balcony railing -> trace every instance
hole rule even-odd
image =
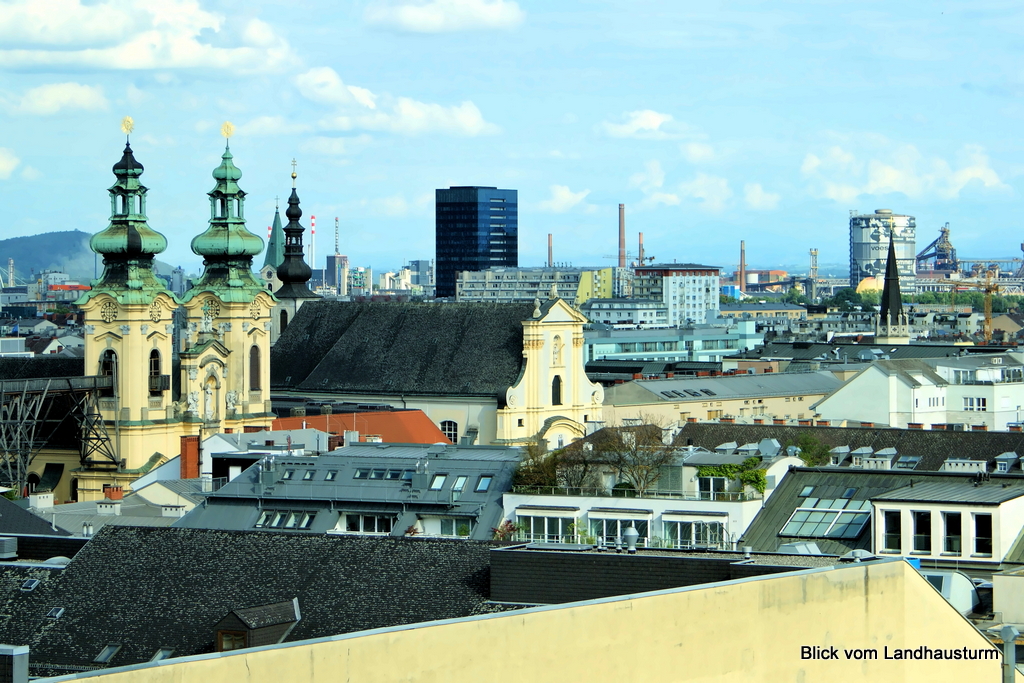
[[[557,535],[540,533],[534,534],[527,532],[517,532],[514,537],[515,542],[530,543],[551,543],[595,545],[603,544],[605,548],[613,550],[617,547],[626,548],[625,542],[612,537],[603,537],[585,534],[575,534]],[[737,550],[737,542],[723,539],[715,541],[700,542],[680,541],[668,538],[640,536],[637,540],[636,547],[642,548],[680,549],[699,550]]]
[[[710,491],[694,492],[655,490],[647,491],[642,493],[631,489],[617,489],[580,487],[540,486],[519,485],[513,487],[513,493],[527,495],[576,496],[585,497],[669,499],[691,501],[706,501],[739,502],[754,500],[760,500],[763,496],[755,492],[733,491]]]

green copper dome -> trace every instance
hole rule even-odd
[[[130,144],[126,144],[121,160],[114,165],[112,170],[117,179],[109,189],[111,204],[111,214],[109,226],[89,239],[91,249],[103,257],[104,270],[100,277],[92,283],[92,289],[77,302],[83,304],[98,294],[109,294],[123,304],[149,304],[158,293],[170,294],[153,269],[153,256],[166,250],[167,242],[164,236],[148,226],[146,214],[146,195],[149,190],[138,181],[145,168],[135,158]]]
[[[183,298],[187,301],[204,291],[214,293],[224,301],[251,301],[257,292],[263,291],[263,287],[252,274],[252,258],[263,250],[264,240],[246,229],[244,214],[245,192],[239,188],[237,181],[243,173],[234,165],[230,149],[226,145],[221,164],[212,172],[217,184],[209,194],[211,206],[211,216],[207,230],[193,239],[191,243],[192,252],[204,257],[204,272],[200,279]]]

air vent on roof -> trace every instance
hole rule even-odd
[[[57,607],[50,609],[46,616],[47,618],[58,619],[64,614],[66,608],[60,607]]]
[[[29,592],[33,590],[40,584],[40,580],[36,579],[28,579],[21,584],[21,590],[25,592]]]

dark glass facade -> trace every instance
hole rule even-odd
[[[456,293],[456,281],[459,271],[478,271],[497,266],[518,267],[518,226],[517,191],[475,186],[471,187],[454,187],[436,190],[436,249],[435,272],[436,297],[454,297]]]

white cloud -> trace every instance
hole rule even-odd
[[[653,208],[659,205],[673,206],[680,204],[680,198],[675,194],[661,191],[665,180],[665,173],[658,160],[651,160],[645,163],[645,170],[634,174],[630,177],[629,186],[640,189],[646,195],[636,208],[642,209]]]
[[[20,160],[11,149],[4,148],[0,148],[0,180],[4,180],[8,179],[19,164]]]
[[[651,110],[628,111],[624,116],[625,120],[622,124],[606,121],[601,123],[599,129],[611,137],[622,138],[647,139],[668,139],[681,137],[688,129],[687,125],[674,121],[673,115],[661,113]]]
[[[926,158],[914,145],[896,145],[878,136],[869,136],[861,140],[850,140],[843,143],[860,148],[855,153],[836,144],[818,153],[808,153],[802,162],[801,171],[809,181],[812,194],[848,204],[864,194],[876,196],[894,193],[901,193],[912,199],[928,198],[955,199],[971,183],[988,189],[1004,191],[1009,189],[990,165],[989,158],[981,147],[972,145],[963,146],[954,163],[938,157]]]
[[[0,5],[0,66],[8,68],[55,68],[68,67],[119,70],[197,68],[257,73],[281,69],[297,61],[288,43],[276,35],[269,25],[257,19],[232,22],[222,16],[201,9],[197,0],[164,0],[160,2],[142,3],[129,0],[103,0],[96,2],[81,0],[14,0]]]
[[[367,7],[364,13],[365,22],[373,26],[412,33],[436,33],[486,29],[510,30],[520,26],[525,15],[516,2],[508,0],[435,0],[412,2],[392,2],[378,0]]]
[[[365,88],[345,85],[335,71],[328,67],[317,67],[297,76],[295,83],[301,94],[309,100],[333,107],[336,112],[320,121],[321,128],[332,130],[376,130],[411,135],[433,132],[469,136],[496,133],[499,127],[484,120],[483,115],[473,102],[467,101],[451,106],[422,102],[406,97],[394,97],[376,94]]]
[[[20,175],[24,179],[30,181],[34,181],[39,179],[42,177],[42,173],[37,169],[31,166],[27,166],[23,168]]]
[[[53,115],[62,110],[107,110],[108,104],[101,88],[72,82],[43,85],[29,90],[15,103],[8,107],[13,113],[37,115]]]
[[[263,136],[286,135],[307,132],[311,126],[286,121],[283,116],[271,116],[263,115],[255,118],[239,126],[239,133],[249,136]]]
[[[772,210],[777,208],[780,199],[780,195],[775,193],[766,192],[760,183],[749,183],[744,186],[744,200],[749,207],[756,210]]]
[[[727,202],[733,194],[726,179],[699,172],[694,179],[681,183],[679,187],[682,195],[689,198],[700,200],[700,206],[706,210],[713,212],[718,212],[724,209]]]
[[[539,206],[540,210],[556,213],[563,213],[581,204],[586,197],[590,194],[590,190],[583,190],[579,192],[572,192],[568,186],[558,185],[553,185],[550,187],[551,193],[551,199],[542,201]],[[584,208],[589,205],[583,204]]]
[[[681,151],[686,159],[692,163],[700,163],[713,160],[716,156],[714,148],[710,145],[705,143],[692,142],[680,146]]]

